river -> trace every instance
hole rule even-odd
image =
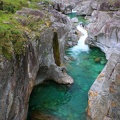
[[[86,112],[88,97],[88,92],[91,86],[96,78],[103,68],[106,62],[105,56],[103,52],[99,51],[101,50],[97,48],[90,49],[86,44],[85,46],[84,42],[87,36],[87,31],[83,28],[81,26],[77,26],[77,29],[82,32],[83,35],[80,38],[77,45],[72,48],[66,50],[66,56],[68,56],[69,60],[65,62],[65,65],[67,69],[67,73],[71,76],[72,76],[74,80],[74,84],[67,86],[58,84],[52,81],[46,81],[42,84],[35,87],[34,88],[31,94],[30,100],[29,103],[29,115],[31,115],[33,111],[39,111],[42,113],[51,115],[59,119],[60,120],[86,120],[87,114],[86,116]]]

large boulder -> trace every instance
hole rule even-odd
[[[114,11],[119,10],[120,2],[119,0],[88,0],[91,1],[90,7],[91,6],[94,10],[105,11]]]
[[[55,117],[55,116],[50,115],[37,111],[33,111],[31,115],[31,120],[60,120],[60,119]]]
[[[75,6],[74,2],[71,2],[67,0],[55,1],[57,0],[52,0],[53,4],[54,5],[52,5],[54,9],[65,14],[68,14],[72,12],[72,10]]]
[[[92,11],[93,13],[93,8],[91,6],[91,1],[90,0],[86,0],[81,2],[77,5],[75,5],[77,6],[73,9],[77,11],[77,15],[89,15],[87,16],[91,15]]]
[[[111,56],[112,48],[116,48],[120,43],[120,36],[119,38],[120,30],[120,26],[119,21],[120,23],[119,15],[120,17],[119,11],[113,12],[96,11],[95,10],[92,14],[92,17],[90,19],[90,23],[87,27],[89,32],[89,36],[86,41],[86,43],[87,43],[94,46],[100,47],[102,51],[104,51],[106,54],[107,59],[109,59],[110,54]]]
[[[79,21],[77,17],[75,17],[70,20],[74,23],[78,23]]]

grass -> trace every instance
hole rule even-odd
[[[21,55],[19,54],[23,53],[24,47],[23,45],[25,41],[25,39],[23,35],[23,32],[21,28],[22,26],[14,19],[13,15],[9,14],[6,14],[0,11],[0,54],[3,54],[6,58],[11,59],[12,55],[14,54]]]
[[[45,17],[46,21],[41,20],[34,22],[34,19],[31,18],[34,16],[29,16],[25,17],[25,16],[16,15],[14,14],[15,12],[23,7],[36,8],[37,8],[37,6],[36,2],[41,1],[41,2],[45,2],[45,4],[48,4],[49,1],[43,0],[31,0],[30,2],[26,0],[4,0],[3,5],[2,7],[0,5],[1,10],[0,11],[0,55],[4,55],[6,58],[10,60],[14,55],[20,55],[25,53],[25,50],[27,39],[25,36],[25,32],[26,30],[29,34],[32,30],[33,33],[34,31],[36,35],[40,34],[37,32],[41,32],[43,30],[39,28],[42,26],[49,27],[49,21],[47,18],[46,19]],[[17,21],[15,17],[19,17],[18,18],[23,20],[23,19],[27,21],[28,23],[27,25],[23,25],[19,22]],[[0,0],[0,4],[1,2],[3,0]]]
[[[13,13],[15,13],[15,12],[23,7],[28,7],[28,1],[26,0],[4,0],[3,3],[3,10],[6,11]]]

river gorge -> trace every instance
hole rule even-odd
[[[74,120],[120,120],[120,44],[120,0],[41,0],[0,0],[0,120]]]
[[[88,119],[87,116],[88,91],[96,78],[103,68],[107,61],[105,58],[105,54],[99,49],[98,48],[94,48],[90,49],[87,44],[85,46],[85,41],[88,35],[86,30],[80,25],[76,25],[77,29],[82,33],[79,40],[77,45],[70,48],[66,50],[66,56],[67,56],[69,60],[66,60],[64,63],[66,67],[68,75],[69,74],[74,79],[74,83],[71,85],[61,85],[56,83],[52,81],[46,81],[42,84],[35,87],[34,88],[31,94],[29,105],[29,117],[28,115],[29,120],[43,117],[42,119],[44,119],[43,114],[51,115],[55,117],[56,118],[51,118],[53,119],[57,118],[59,120],[84,120]]]

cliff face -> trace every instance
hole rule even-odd
[[[111,54],[113,49],[119,47],[120,41],[120,24],[119,26],[120,18],[119,20],[120,12],[118,11],[108,11],[110,12],[103,11],[99,11],[95,10],[92,14],[92,17],[90,19],[90,24],[88,26],[89,36],[87,42],[88,44],[92,44],[91,45],[100,47],[106,54],[107,59],[109,59],[109,58]]]
[[[90,5],[92,5],[96,8],[95,6],[99,6],[95,9],[94,10],[89,18],[90,23],[87,27],[89,34],[89,36],[86,42],[88,44],[91,46],[95,46],[99,47],[103,51],[104,51],[108,60],[108,62],[103,70],[99,75],[90,89],[89,93],[88,108],[88,115],[94,120],[119,120],[120,118],[120,102],[119,104],[120,96],[119,98],[120,92],[120,66],[120,24],[119,26],[120,20],[120,11],[118,6],[120,3],[118,0],[114,1],[106,0],[108,1],[96,1],[95,5],[95,1]]]
[[[25,32],[25,36],[27,39],[26,44],[25,51],[24,55],[14,56],[11,60],[7,60],[4,56],[0,55],[0,92],[0,119],[3,120],[26,120],[27,114],[28,104],[31,91],[34,86],[40,83],[44,80],[48,79],[52,79],[57,82],[60,83],[69,84],[73,83],[73,79],[65,73],[65,68],[61,66],[63,62],[64,51],[65,47],[65,41],[67,38],[68,33],[70,28],[70,26],[66,26],[69,24],[69,20],[63,15],[53,10],[50,14],[51,25],[49,27],[45,27],[43,31],[37,32]],[[19,16],[28,16],[30,15],[38,22],[39,15],[41,15],[41,11],[37,10],[27,9],[25,8],[17,12],[18,16],[17,19],[21,24],[25,25],[26,21],[20,17]],[[38,25],[38,29],[40,29],[39,27]]]
[[[108,62],[103,70],[99,75],[92,86],[89,91],[88,109],[88,115],[94,120],[119,120],[120,118],[120,101],[119,103],[120,98],[119,93],[120,95],[120,51],[118,50],[114,50],[111,55],[109,60],[108,61]]]

